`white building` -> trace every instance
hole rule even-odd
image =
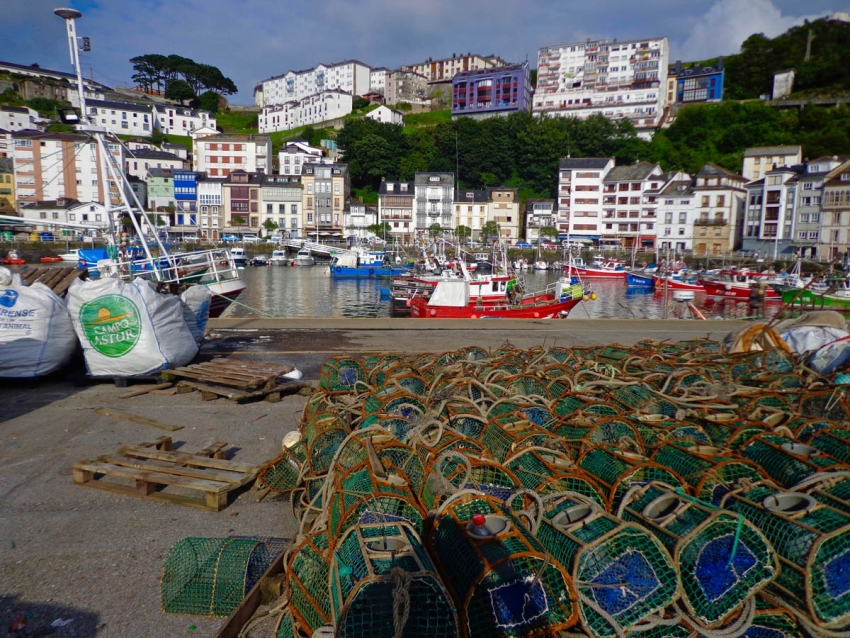
[[[435,60],[431,58],[423,62],[401,66],[402,70],[414,72],[423,76],[429,81],[451,80],[459,72],[504,66],[508,63],[493,54],[486,56],[470,53],[452,54],[452,58],[447,58]]]
[[[427,89],[428,85],[426,77],[413,71],[398,70],[388,73],[386,79],[385,98],[386,104],[393,105],[403,102],[411,104],[426,104],[430,102]]]
[[[789,166],[768,170],[762,178],[746,184],[747,196],[746,216],[743,228],[743,250],[757,250],[762,254],[778,258],[782,250],[793,242],[797,198],[796,194],[798,169],[803,168],[798,165],[793,168]]]
[[[387,74],[389,73],[389,69],[382,67],[372,68],[370,72],[370,92],[374,93],[378,93],[383,96],[385,92]]]
[[[671,177],[664,186],[659,195],[659,204],[657,210],[657,244],[659,249],[663,254],[670,250],[673,255],[680,255],[692,250],[695,212],[693,188],[693,181],[689,175],[680,173]]]
[[[262,202],[260,226],[267,220],[271,220],[276,224],[282,236],[287,237],[296,237],[301,236],[303,207],[303,188],[300,175],[267,175],[263,178],[261,190],[261,198]]]
[[[330,160],[326,160],[322,148],[310,147],[306,140],[298,139],[287,141],[285,147],[281,148],[278,153],[278,173],[282,175],[296,175],[300,176],[302,164],[311,163],[334,163]]]
[[[10,132],[22,130],[36,130],[43,131],[50,120],[42,118],[37,111],[29,107],[23,106],[14,106],[0,105],[0,128]]]
[[[199,178],[196,186],[199,217],[199,231],[204,239],[218,239],[219,231],[224,225],[223,218],[224,214],[223,203],[223,178]]]
[[[116,102],[97,100],[86,100],[86,106],[89,118],[94,124],[104,127],[109,131],[116,134],[148,137],[152,134],[154,127],[153,107]]]
[[[602,215],[602,195],[604,178],[615,166],[612,158],[566,158],[560,160],[557,199],[557,227],[559,234],[591,240],[598,239],[601,234],[600,222]]]
[[[170,105],[155,105],[156,126],[165,134],[184,136],[190,135],[194,130],[206,127],[216,129],[216,120],[214,115],[208,111]]]
[[[22,218],[35,222],[34,226],[37,231],[61,231],[62,227],[52,225],[47,222],[55,222],[65,224],[79,224],[92,226],[105,231],[108,227],[109,221],[104,204],[96,202],[80,202],[74,199],[60,198],[59,200],[41,201],[32,202],[20,207],[19,211]]]
[[[637,247],[651,250],[655,248],[658,199],[658,195],[664,181],[664,175],[659,165],[648,162],[639,162],[633,165],[615,167],[604,177],[603,210],[600,238],[610,244],[618,243],[625,248]]]
[[[144,149],[131,149],[126,152],[125,159],[125,172],[129,175],[137,177],[144,180],[150,168],[156,168],[176,170],[180,170],[184,168],[184,161],[176,155],[164,151]]]
[[[338,63],[324,64],[302,71],[288,71],[280,76],[273,77],[263,81],[261,91],[255,91],[255,100],[262,100],[261,106],[279,105],[289,102],[297,102],[304,98],[330,90],[340,90],[353,95],[362,95],[370,92],[371,82],[371,70],[369,66],[356,60],[348,60]]]
[[[797,165],[802,162],[802,146],[773,146],[771,147],[754,147],[745,149],[744,155],[742,175],[749,181],[761,179],[768,171],[778,168]]]
[[[538,80],[533,102],[533,113],[576,117],[582,120],[597,113],[612,119],[626,118],[632,121],[639,133],[648,134],[659,126],[665,110],[669,47],[667,37],[620,42],[601,40],[540,48],[538,55]]]
[[[489,199],[486,190],[460,190],[453,204],[454,214],[454,230],[463,225],[471,230],[470,238],[477,241],[481,236],[481,231],[485,223],[489,221],[488,216]]]
[[[300,100],[277,105],[264,107],[259,116],[259,133],[268,133],[321,123],[343,117],[351,113],[353,109],[353,102],[352,95],[346,92],[338,90],[328,90],[321,93],[308,96]]]
[[[447,172],[416,172],[414,181],[415,197],[415,229],[422,233],[434,224],[438,224],[444,229],[453,229],[453,215],[454,174]]]
[[[217,134],[194,139],[194,146],[196,150],[194,157],[194,170],[198,172],[205,172],[211,177],[227,177],[232,171],[239,170],[251,173],[258,172],[271,172],[272,158],[272,143],[270,137],[263,135],[232,135]]]
[[[370,226],[377,224],[378,214],[378,207],[374,205],[367,205],[360,201],[354,198],[349,198],[348,205],[344,213],[344,234],[346,237],[355,236],[361,239],[368,239],[371,234],[367,229]]]
[[[402,126],[404,123],[404,116],[402,112],[390,108],[384,105],[382,105],[366,114],[366,117],[382,123],[387,123]]]

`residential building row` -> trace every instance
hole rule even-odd
[[[306,70],[290,70],[281,75],[263,80],[255,90],[255,102],[258,107],[274,106],[294,102],[299,102],[305,98],[332,90],[341,91],[353,96],[364,95],[372,90],[373,75],[371,67],[357,60],[347,60],[337,63],[321,64]],[[381,82],[381,75],[379,71],[374,78],[376,84]]]
[[[86,100],[87,114],[93,123],[107,128],[111,133],[144,137],[150,137],[155,129],[165,134],[187,136],[198,129],[207,128],[216,129],[216,117],[208,111],[170,105],[145,105],[99,100]]]
[[[352,93],[339,89],[327,89],[327,90],[295,100],[271,106],[264,107],[258,117],[258,129],[261,134],[292,129],[337,119],[351,113],[353,109],[353,102]]]

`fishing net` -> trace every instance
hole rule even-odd
[[[817,472],[837,468],[843,464],[812,446],[796,442],[792,439],[780,435],[764,433],[755,435],[741,450],[742,456],[755,462],[773,480],[783,487],[790,488]]]
[[[331,609],[329,589],[330,561],[330,552],[327,532],[323,531],[310,535],[297,546],[290,559],[285,574],[286,591],[289,601],[289,608],[295,622],[307,628],[310,633],[331,621]]]
[[[322,365],[319,380],[319,386],[327,392],[344,392],[361,391],[369,388],[369,378],[361,362],[356,359],[341,356],[328,358]]]
[[[257,582],[283,547],[283,542],[278,539],[263,540],[242,538],[205,538],[189,537],[179,541],[169,550],[163,567],[161,579],[161,607],[163,612],[168,613],[218,617],[228,617],[239,605],[245,596]]]

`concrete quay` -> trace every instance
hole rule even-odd
[[[258,402],[240,405],[223,399],[205,402],[198,393],[120,398],[126,389],[87,380],[80,366],[57,379],[19,382],[0,381],[0,635],[21,615],[26,622],[19,636],[94,637],[213,636],[223,619],[161,614],[159,581],[165,556],[174,543],[187,536],[211,537],[237,535],[291,538],[294,528],[287,498],[271,495],[258,504],[254,491],[242,491],[225,510],[216,513],[76,486],[72,479],[72,464],[168,434],[187,453],[220,440],[236,448],[234,460],[258,465],[277,456],[283,434],[297,428],[306,398],[294,394],[277,403]],[[376,352],[441,352],[469,345],[495,349],[508,342],[518,348],[618,343],[629,345],[644,339],[668,341],[706,337],[720,339],[744,322],[704,322],[673,320],[475,320],[345,319],[212,319],[199,359],[219,356],[293,363],[315,382],[323,359],[334,354],[365,355]],[[99,414],[98,407],[107,407],[183,427],[173,433]],[[50,625],[72,619],[62,627]]]

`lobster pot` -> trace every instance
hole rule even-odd
[[[792,439],[776,434],[765,433],[754,436],[742,447],[741,456],[758,464],[768,476],[782,487],[791,488],[801,481],[818,472],[844,468],[840,462],[814,447],[797,442]]]
[[[361,427],[366,427],[372,424],[373,420],[379,416],[388,416],[401,417],[407,419],[416,419],[427,412],[428,408],[421,398],[402,390],[400,390],[386,396],[381,396],[374,394],[369,395],[366,399],[363,406],[363,418],[361,422]]]
[[[703,501],[717,505],[727,492],[735,488],[742,479],[757,481],[765,478],[756,464],[730,456],[721,449],[711,446],[694,445],[686,441],[678,441],[661,446],[651,458],[656,463],[673,471],[685,481],[693,495]]]
[[[307,459],[307,451],[300,433],[296,431],[288,432],[283,441],[282,454],[272,461],[259,473],[258,482],[274,492],[289,492],[296,488],[303,468]]]
[[[501,389],[500,396],[506,396],[521,397],[530,402],[536,402],[544,404],[548,404],[551,399],[547,382],[534,374],[520,374],[514,376],[502,378],[494,381],[493,385]]]
[[[568,569],[578,592],[581,621],[585,630],[592,636],[605,637],[627,632],[629,628],[674,602],[679,596],[679,576],[667,550],[651,534],[635,525],[626,523],[605,513],[599,505],[572,497],[563,497],[544,512],[536,537],[556,561]]]
[[[273,638],[298,638],[299,634],[296,633],[296,631],[291,613],[287,609],[281,615],[278,621],[275,633]]]
[[[334,457],[339,446],[349,433],[348,427],[334,414],[327,412],[314,415],[310,420],[303,423],[302,428],[302,433],[307,453],[308,473],[314,475],[325,474],[330,468]]]
[[[426,471],[423,461],[413,448],[393,439],[379,441],[377,437],[371,437],[378,460],[387,472],[401,475],[408,483],[413,493],[418,493],[426,478]]]
[[[360,392],[371,389],[368,376],[360,360],[342,356],[327,358],[320,369],[319,386],[328,393],[345,393]]]
[[[637,427],[624,419],[618,418],[602,417],[592,424],[575,424],[567,418],[564,424],[557,427],[555,431],[573,451],[574,459],[584,452],[591,446],[604,444],[617,445],[624,441],[632,442],[637,451],[643,451],[642,438]]]
[[[680,486],[682,482],[674,473],[641,455],[622,451],[611,447],[597,446],[588,450],[578,461],[578,466],[598,484],[606,498],[606,507],[609,512],[615,512],[625,494],[632,486],[643,485],[652,481],[656,481],[667,484],[674,488]]]
[[[674,417],[679,408],[675,403],[639,385],[630,385],[615,389],[610,393],[610,397],[625,407],[628,412],[639,412],[643,414],[660,415]]]
[[[820,502],[850,515],[850,475],[839,473],[825,472],[814,476],[802,486],[797,486],[794,490],[810,495]]]
[[[740,416],[731,412],[714,412],[714,413],[703,415],[693,420],[700,425],[711,440],[711,445],[729,450],[729,442],[736,432],[744,423]]]
[[[824,419],[810,419],[796,418],[787,424],[790,429],[793,423],[793,429],[796,439],[801,442],[807,443],[819,432],[825,429],[833,428],[836,424],[832,421]]]
[[[330,553],[327,531],[323,531],[307,536],[293,552],[289,560],[285,574],[286,593],[289,599],[289,607],[295,627],[308,628],[308,635],[320,627],[329,623],[331,618],[330,589]]]
[[[419,503],[427,510],[434,510],[452,494],[461,489],[474,489],[501,501],[506,501],[512,492],[523,487],[522,482],[507,468],[491,460],[470,454],[465,454],[458,452],[444,452],[429,465],[428,476],[418,496]]]
[[[358,524],[381,522],[403,521],[412,526],[420,534],[422,530],[424,514],[409,487],[407,481],[395,474],[385,473],[382,477],[376,476],[372,467],[368,465],[346,475],[342,474],[336,476],[334,480],[334,488],[329,500],[328,528],[332,539],[340,538],[348,528]]]
[[[519,480],[523,487],[536,491],[544,486],[551,484],[555,478],[576,470],[575,464],[563,455],[551,450],[540,447],[531,447],[522,450],[506,461],[505,465]]]
[[[544,437],[552,437],[551,433],[539,428],[528,421],[522,420],[507,420],[503,418],[501,422],[497,419],[491,419],[484,428],[479,436],[478,441],[491,458],[501,463],[510,456],[518,441],[531,435],[538,434]]]
[[[218,617],[227,617],[237,608],[245,596],[268,568],[275,555],[265,542],[254,539],[226,538],[198,538],[190,537],[177,542],[169,551],[164,564],[161,579],[161,607],[163,612],[168,613]]]
[[[832,428],[822,430],[813,435],[808,443],[812,447],[840,461],[845,464],[850,464],[850,432],[846,428],[838,427],[830,427]]]
[[[622,519],[641,525],[655,535],[669,551],[680,571],[683,599],[689,613],[698,626],[717,628],[728,624],[729,617],[742,609],[743,605],[759,591],[772,581],[778,572],[778,563],[773,548],[755,526],[741,518],[700,501],[674,493],[667,485],[650,484],[630,497],[623,507]]]
[[[833,421],[844,422],[850,420],[850,411],[838,388],[827,390],[820,390],[804,393],[799,402],[798,413],[814,419],[828,419]]]
[[[573,393],[567,393],[552,401],[550,407],[554,415],[560,418],[570,417],[583,408],[588,402],[588,398],[584,397],[579,398],[579,396]],[[614,413],[618,412],[615,408]]]
[[[636,428],[647,454],[657,448],[665,442],[675,440],[689,441],[697,445],[711,445],[711,439],[700,425],[688,422],[672,422],[668,421],[660,424],[640,422],[636,423]]]
[[[422,546],[420,538],[409,525],[400,522],[351,526],[335,546],[331,563],[331,599],[336,635],[340,638],[395,638],[395,626],[403,626],[401,636],[408,638],[454,638],[458,636],[458,623],[455,608],[434,566]]]
[[[564,567],[557,561],[551,559],[544,548],[527,530],[521,522],[506,510],[495,499],[464,494],[437,513],[428,538],[429,550],[454,600],[468,638],[494,638],[536,635],[553,635],[576,624],[578,620],[578,608],[574,603],[576,596],[572,581]],[[483,525],[474,525],[472,516],[483,517]]]
[[[811,496],[798,492],[787,492],[765,480],[747,489],[730,493],[724,499],[722,507],[734,513],[742,515],[764,534],[775,550],[780,560],[780,571],[771,588],[806,610],[817,627],[832,629],[846,627],[850,622],[850,515],[818,502]]]

